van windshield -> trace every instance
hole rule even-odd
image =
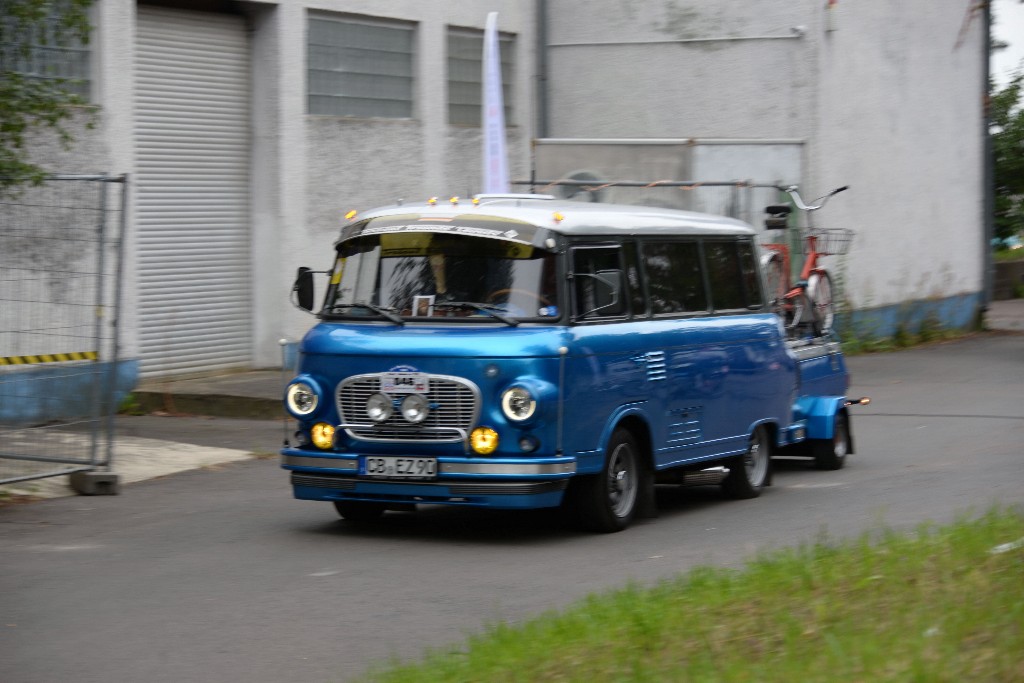
[[[521,319],[558,317],[560,313],[558,297],[555,254],[526,244],[498,239],[434,232],[405,232],[365,235],[340,244],[323,313],[327,317],[383,317],[394,321],[421,318],[467,318],[477,322],[485,319],[515,324]]]

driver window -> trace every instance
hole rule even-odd
[[[613,284],[614,279],[609,277],[610,273],[623,273],[623,261],[620,247],[592,247],[590,248],[576,248],[573,253],[573,287],[575,315],[587,319],[611,317],[621,317],[625,312],[625,303],[622,299],[623,292],[614,290]]]

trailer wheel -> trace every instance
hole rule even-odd
[[[386,506],[382,504],[371,502],[349,501],[334,501],[334,505],[339,515],[344,519],[349,521],[360,522],[373,521],[380,518],[385,511]]]
[[[823,470],[838,470],[843,468],[849,448],[849,432],[847,416],[842,412],[838,412],[835,417],[832,439],[817,439],[812,441],[811,447],[816,469]]]
[[[766,429],[758,426],[751,436],[746,453],[731,459],[728,463],[729,473],[722,483],[723,490],[730,498],[741,499],[753,498],[759,496],[764,487],[770,485],[771,471],[771,442]]]
[[[607,448],[604,468],[600,474],[578,477],[573,483],[575,489],[571,500],[581,523],[588,529],[607,533],[620,531],[628,527],[635,515],[641,486],[642,465],[635,439],[628,430],[620,428],[613,433]]]

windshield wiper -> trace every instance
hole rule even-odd
[[[392,311],[396,310],[392,308],[386,308],[367,302],[360,301],[349,304],[334,305],[330,310],[332,313],[342,308],[356,308],[360,307],[368,309],[381,316],[398,325],[404,325],[405,320]]]
[[[488,314],[506,324],[510,326],[519,326],[519,321],[497,312],[496,307],[486,305],[473,302],[463,301],[443,301],[445,302],[436,303],[435,307],[440,308],[451,307],[449,308],[463,309],[467,308]]]

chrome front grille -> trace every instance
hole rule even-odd
[[[429,391],[424,395],[430,405],[429,415],[422,423],[412,424],[405,421],[396,405],[405,395],[396,395],[395,409],[388,420],[379,424],[371,422],[365,410],[368,398],[381,390],[381,373],[353,376],[341,382],[336,389],[336,402],[342,426],[350,437],[370,441],[455,442],[464,441],[477,420],[480,404],[480,392],[476,385],[462,378],[440,375],[429,375]]]

